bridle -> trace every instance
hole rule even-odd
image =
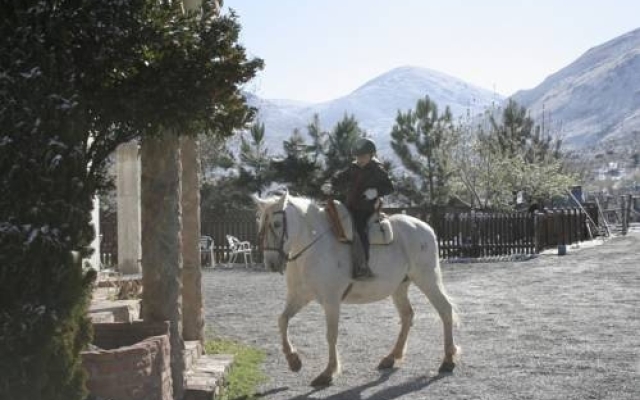
[[[277,237],[277,233],[271,223],[270,225],[268,214],[266,217],[263,225],[260,230],[259,235],[260,246],[263,251],[273,251],[277,252],[282,262],[287,262],[294,261],[309,249],[323,237],[331,229],[327,229],[315,238],[308,244],[292,256],[291,256],[284,251],[284,246],[285,242],[288,238],[288,229],[286,207],[284,209],[272,212],[272,215],[282,214],[283,217],[282,222],[282,234],[279,239],[278,243],[278,247],[269,247],[266,242],[267,236],[267,226],[271,234],[275,237]]]
[[[260,230],[259,235],[260,246],[262,251],[274,251],[278,253],[282,260],[287,260],[288,256],[284,250],[284,244],[288,237],[287,218],[285,209],[281,210],[275,211],[274,210],[273,215],[282,214],[283,217],[282,222],[282,234],[279,240],[278,247],[269,247],[267,241],[267,228],[274,237],[277,237],[277,233],[272,225],[269,220],[269,214],[265,218],[264,223]]]

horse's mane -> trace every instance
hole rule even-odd
[[[302,215],[306,215],[310,217],[314,218],[321,212],[322,208],[315,202],[317,201],[304,197],[294,196],[289,194],[287,197],[287,202],[297,209]],[[278,203],[283,197],[275,195],[267,198],[262,201],[268,205],[266,206],[271,206]]]
[[[319,211],[321,207],[313,200],[309,198],[290,195],[288,195],[288,202],[290,203],[301,212],[305,214],[312,212]],[[281,200],[281,196],[272,196],[264,200],[264,201],[270,205],[275,204]]]
[[[291,203],[301,211],[306,214],[314,208],[318,208],[317,204],[311,199],[304,197],[298,197],[289,195],[288,199],[290,203]]]

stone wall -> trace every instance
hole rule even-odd
[[[82,360],[83,366],[88,375],[87,387],[91,394],[103,398],[111,398],[121,400],[173,400],[170,358],[169,323],[149,323],[140,321],[129,323],[114,323],[94,324],[94,336],[93,347],[88,351],[82,352]]]

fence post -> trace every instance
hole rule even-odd
[[[527,254],[534,254],[537,252],[536,245],[537,241],[536,234],[537,236],[536,221],[536,216],[537,212],[536,211],[528,213],[528,227],[527,231],[528,241],[528,247]]]
[[[626,216],[627,232],[628,230],[630,225],[631,219],[631,213],[633,202],[633,195],[629,194],[625,196],[627,197],[626,201],[626,207],[625,212]]]
[[[622,235],[626,235],[628,231],[627,204],[627,198],[625,195],[621,195],[620,198],[620,204],[622,228]]]
[[[541,212],[536,211],[534,214],[534,220],[535,242],[535,252],[539,254],[542,250],[544,245],[543,239],[544,240],[546,214]]]

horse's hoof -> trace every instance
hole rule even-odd
[[[332,385],[332,381],[333,379],[332,375],[324,374],[325,373],[321,374],[317,377],[311,382],[311,386],[316,387],[321,387],[328,386]]]
[[[395,358],[391,356],[387,356],[381,360],[378,366],[379,371],[380,370],[393,368],[395,365]]]
[[[302,364],[300,359],[298,353],[292,353],[286,356],[286,357],[289,367],[292,372],[297,372],[301,370]]]
[[[443,361],[439,369],[439,373],[452,373],[455,367],[455,363],[451,361]]]

